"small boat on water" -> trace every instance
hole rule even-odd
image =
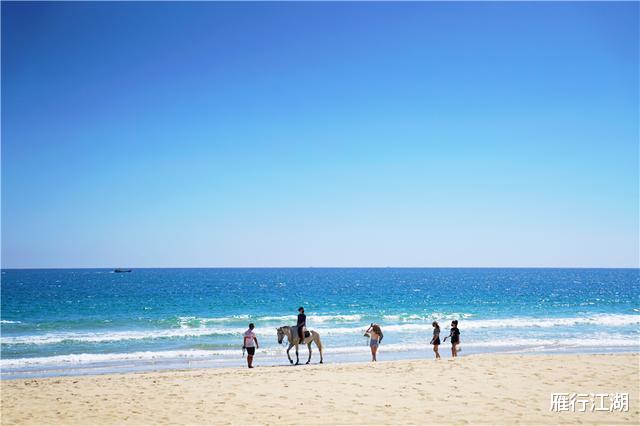
[[[131,269],[117,268],[112,272],[117,273],[123,273],[132,272],[132,270]]]

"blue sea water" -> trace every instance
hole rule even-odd
[[[306,307],[309,328],[320,332],[325,349],[325,362],[364,361],[370,359],[364,331],[371,322],[380,322],[385,336],[379,352],[379,359],[433,358],[430,344],[433,320],[440,321],[445,336],[451,319],[460,320],[462,355],[483,352],[601,352],[640,351],[640,270],[634,269],[426,269],[385,268],[373,269],[294,268],[290,269],[137,269],[128,274],[96,269],[60,270],[3,270],[1,277],[1,356],[2,378],[198,367],[233,366],[242,365],[241,333],[254,321],[261,346],[256,358],[257,365],[286,364],[285,348],[276,342],[276,327],[294,324],[298,306]],[[448,345],[441,346],[441,354],[448,357]],[[311,361],[318,362],[317,351]]]

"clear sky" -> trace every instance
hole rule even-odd
[[[522,266],[639,267],[639,3],[184,3],[2,3],[2,267],[343,266]]]

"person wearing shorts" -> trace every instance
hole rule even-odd
[[[369,345],[371,350],[372,358],[372,362],[377,362],[377,351],[383,337],[383,334],[379,325],[372,323],[365,333],[365,335],[370,337]]]
[[[435,354],[436,359],[440,359],[441,357],[439,353],[438,348],[441,343],[439,335],[440,335],[440,327],[438,323],[439,322],[434,321],[432,324],[433,328],[433,336],[431,342],[430,342],[433,346],[433,350]]]
[[[249,324],[249,329],[244,332],[243,337],[243,348],[245,348],[247,352],[247,362],[248,368],[253,368],[252,361],[253,363],[253,358],[255,354],[255,350],[259,347],[258,341],[254,331],[255,325],[252,323]]]
[[[458,320],[453,320],[451,323],[450,335],[444,338],[445,343],[448,337],[449,339],[450,337],[452,346],[451,348],[452,356],[453,358],[457,357],[458,350],[458,346],[460,342],[460,332],[458,328]]]

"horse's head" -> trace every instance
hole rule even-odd
[[[277,330],[278,344],[282,344],[283,340],[285,336],[285,331],[284,333],[283,327],[278,327]]]

